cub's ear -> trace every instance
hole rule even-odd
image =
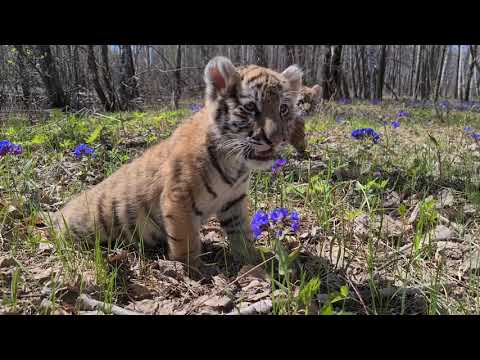
[[[217,95],[224,96],[237,85],[240,77],[236,69],[232,63],[227,57],[217,56],[210,60],[205,69],[204,76],[204,80],[206,84],[206,94],[208,100],[213,101],[219,96]]]
[[[282,73],[282,74],[288,81],[290,85],[290,89],[294,91],[300,91],[302,86],[302,79],[303,73],[301,69],[296,65],[292,65],[285,69]]]
[[[312,89],[313,92],[315,97],[317,98],[320,97],[321,93],[321,88],[319,84],[317,84],[313,86]]]

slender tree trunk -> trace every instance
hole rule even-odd
[[[135,76],[135,72],[133,58],[132,50],[130,45],[121,45],[121,76],[120,93],[122,100],[121,106],[123,110],[133,109],[133,100],[138,97],[137,81]]]
[[[30,75],[27,69],[26,64],[26,55],[24,50],[23,45],[15,45],[15,49],[17,50],[17,64],[19,69],[21,86],[22,90],[22,100],[27,108],[30,108],[31,98],[30,79]]]
[[[355,60],[353,52],[354,51],[353,46],[350,46],[350,69],[352,82],[353,94],[354,98],[358,98],[357,87],[356,81],[355,78]]]
[[[385,73],[386,61],[386,45],[382,45],[380,49],[379,63],[377,80],[376,83],[376,89],[375,93],[376,93],[375,97],[381,100],[383,97],[383,90]]]
[[[95,58],[94,47],[93,45],[88,45],[87,49],[88,53],[87,61],[91,78],[96,92],[103,106],[106,111],[113,111],[111,105],[106,96],[101,85],[100,79],[96,62]]]
[[[413,52],[411,66],[410,70],[409,83],[409,95],[411,98],[414,94],[414,86],[415,66],[415,62],[417,54],[416,51],[418,46],[413,45]]]
[[[331,78],[332,92],[336,99],[340,97],[341,92],[342,70],[341,66],[343,45],[333,45],[332,48],[331,66],[330,71]]]
[[[264,67],[267,67],[267,62],[265,53],[265,49],[263,45],[254,45],[253,48],[254,63],[257,65]]]
[[[174,73],[175,82],[173,94],[173,105],[175,109],[178,109],[179,105],[179,100],[181,96],[181,65],[182,67],[181,45],[177,45],[176,60],[176,69]]]
[[[329,100],[332,94],[331,95],[330,79],[331,75],[330,71],[331,53],[331,49],[329,45],[324,45],[324,50],[322,68],[322,77],[321,81],[322,93],[323,99],[328,100]]]
[[[109,104],[108,108],[112,111],[116,111],[120,110],[119,104],[120,104],[119,98],[114,86],[111,73],[109,57],[109,52],[108,45],[102,45],[101,50],[103,66],[103,78],[107,93],[108,97]]]
[[[286,55],[286,67],[291,65],[295,64],[295,46],[293,45],[285,45]]]
[[[457,65],[455,81],[454,98],[457,99],[458,99],[459,95],[459,76],[460,72],[461,56],[461,47],[459,44],[458,46],[457,61]]]
[[[420,73],[421,69],[421,65],[422,51],[423,48],[422,45],[418,45],[417,48],[417,55],[415,69],[415,74],[414,91],[413,95],[416,100],[418,96],[419,84],[419,83],[421,79]]]
[[[442,47],[441,57],[439,63],[438,71],[437,73],[435,89],[434,96],[434,101],[437,102],[438,100],[439,95],[442,82],[444,75],[444,69],[446,66],[446,58],[447,44]]]

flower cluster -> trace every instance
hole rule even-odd
[[[475,139],[476,140],[480,140],[480,133],[474,133],[470,135],[472,136],[471,137]]]
[[[74,148],[73,153],[77,160],[80,160],[85,156],[91,155],[92,158],[96,157],[96,154],[94,154],[95,149],[94,149],[86,144],[84,144],[82,143]]]
[[[0,141],[0,157],[2,157],[8,154],[13,155],[18,155],[22,153],[22,148],[20,145],[14,144],[7,140],[4,140]]]
[[[200,111],[203,107],[203,105],[199,104],[197,104],[193,103],[195,104],[190,104],[190,106],[189,106],[191,111],[195,113],[196,112]]]
[[[448,100],[443,100],[439,102],[439,107],[443,109],[448,109],[450,106],[450,104]]]
[[[465,132],[470,132],[474,131],[473,127],[467,126],[465,126],[464,129]]]
[[[272,173],[274,174],[278,174],[283,166],[288,162],[284,159],[276,159],[272,167]]]
[[[400,126],[400,122],[398,121],[392,121],[391,124],[392,128],[398,128]]]
[[[340,99],[339,99],[338,103],[343,105],[350,104],[351,102],[351,100],[349,98],[343,97]]]
[[[405,111],[399,111],[397,114],[397,118],[406,117],[410,116],[409,115],[409,113]]]
[[[380,136],[371,128],[363,128],[359,129],[353,130],[351,134],[353,138],[359,139],[369,136],[373,138],[373,142],[376,144],[380,140]]]
[[[298,231],[300,224],[300,218],[298,212],[294,211],[289,212],[289,210],[285,208],[276,208],[268,214],[262,210],[257,211],[254,215],[251,222],[251,229],[256,239],[259,238],[263,231],[270,229],[276,229],[277,231],[276,235],[280,237],[288,231],[294,233]]]
[[[371,102],[372,105],[377,105],[381,103],[382,101],[380,99],[374,98],[376,99],[372,99]]]

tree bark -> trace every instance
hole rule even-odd
[[[181,96],[181,65],[182,67],[181,45],[177,45],[176,58],[176,68],[174,74],[174,84],[173,97],[173,107],[177,110],[179,107],[179,100]]]
[[[265,49],[263,45],[254,45],[253,49],[254,63],[259,66],[266,67],[267,67],[267,62],[265,54]]]
[[[26,55],[24,50],[23,45],[16,45],[14,46],[17,51],[17,62],[19,70],[21,86],[22,90],[22,99],[26,107],[29,108],[30,106],[31,100],[30,77],[30,75],[26,67]]]
[[[118,95],[115,89],[112,78],[110,66],[108,45],[102,45],[101,49],[103,68],[103,78],[106,89],[108,95],[108,99],[109,105],[108,104],[109,111],[116,111],[120,110],[119,101]]]
[[[138,91],[136,78],[135,73],[132,50],[130,45],[121,45],[121,76],[120,93],[122,101],[121,108],[124,110],[129,110],[134,107],[133,100],[138,97]]]
[[[295,46],[293,45],[285,45],[286,55],[286,67],[295,64]]]
[[[439,61],[439,65],[436,78],[436,83],[434,93],[434,101],[437,102],[438,100],[439,95],[442,82],[444,75],[444,68],[446,65],[446,56],[447,44],[442,47],[441,57]]]
[[[382,45],[380,49],[379,63],[377,79],[376,80],[376,89],[375,93],[376,93],[375,97],[381,100],[383,97],[383,90],[385,73],[386,61],[386,45]]]
[[[99,99],[103,106],[106,111],[112,111],[115,110],[111,108],[111,105],[106,96],[101,85],[100,79],[96,62],[94,50],[94,45],[88,45],[87,50],[88,52],[87,59],[89,70],[90,75],[96,92]]]
[[[65,109],[69,103],[61,83],[57,67],[49,45],[37,45],[36,50],[40,56],[39,60],[41,77],[47,93],[51,107]]]

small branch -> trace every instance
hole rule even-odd
[[[85,294],[81,294],[77,299],[77,303],[81,310],[91,311],[95,310],[104,312],[109,306],[107,303],[95,300]],[[142,315],[144,314],[128,310],[112,304],[111,307],[111,313],[115,315]]]
[[[223,315],[247,315],[264,314],[269,313],[272,309],[272,301],[270,300],[262,300],[260,301],[252,304],[242,309],[237,309]]]

